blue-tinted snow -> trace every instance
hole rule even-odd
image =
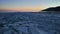
[[[16,13],[0,13],[0,34],[60,34],[60,14],[50,14],[46,13],[32,12],[19,12],[21,13],[18,12]]]

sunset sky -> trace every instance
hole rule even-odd
[[[12,10],[25,11],[39,11],[44,9],[50,7],[60,6],[60,0],[0,0],[0,10]]]

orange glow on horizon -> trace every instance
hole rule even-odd
[[[11,10],[22,11],[39,11],[44,9],[44,7],[37,7],[33,8],[31,7],[26,7],[24,8],[1,8],[4,10]]]

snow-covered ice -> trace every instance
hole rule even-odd
[[[0,13],[0,34],[60,34],[60,14],[54,14],[42,13],[36,12],[37,13],[33,12],[28,13],[30,12],[24,12],[26,13],[22,12],[18,13],[19,12],[15,13]]]

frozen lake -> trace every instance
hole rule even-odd
[[[0,34],[60,34],[60,14],[50,14],[46,13],[34,12],[18,12],[14,13],[0,13]]]

